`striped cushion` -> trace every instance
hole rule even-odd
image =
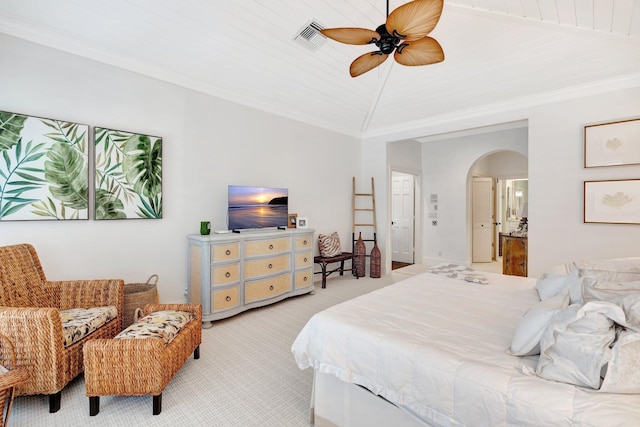
[[[339,236],[337,232],[333,232],[330,236],[319,234],[318,241],[320,256],[325,257],[331,257],[336,256],[341,254],[341,245]]]

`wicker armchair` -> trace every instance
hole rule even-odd
[[[6,427],[7,425],[13,401],[14,394],[16,386],[25,382],[28,378],[28,373],[25,368],[16,366],[15,352],[11,341],[5,336],[0,333],[0,359],[4,374],[0,372],[0,427]]]
[[[62,389],[83,370],[83,345],[90,339],[111,338],[121,331],[124,293],[124,281],[119,279],[98,280],[47,281],[34,247],[28,243],[10,246],[0,247],[0,332],[10,339],[15,349],[16,363],[28,371],[29,379],[16,387],[16,395],[27,395],[42,394],[49,395],[49,412],[59,411]],[[75,308],[87,308],[114,305],[119,313],[116,317],[78,342],[65,347],[60,310]]]

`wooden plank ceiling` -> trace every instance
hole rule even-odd
[[[154,77],[232,101],[358,137],[393,134],[399,130],[501,105],[505,106],[570,89],[638,77],[640,70],[640,0],[446,0],[441,20],[431,35],[442,44],[446,61],[427,67],[405,67],[388,60],[381,66],[355,79],[348,75],[348,66],[356,57],[376,47],[344,45],[327,39],[314,51],[294,39],[312,20],[325,27],[360,27],[374,29],[386,19],[386,3],[381,0],[215,0],[1,0],[0,5],[0,32]],[[400,0],[390,0],[391,11],[405,2]]]

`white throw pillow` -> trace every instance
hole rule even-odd
[[[590,276],[600,281],[613,282],[640,281],[640,257],[621,258],[600,260],[582,260],[573,262],[573,268],[578,270],[580,276]]]
[[[598,280],[589,277],[585,277],[583,282],[582,293],[583,299],[585,302],[597,300],[610,301],[617,298],[634,295],[640,295],[640,280],[630,281],[620,281],[614,282],[602,280]]]
[[[561,311],[552,319],[551,323],[542,335],[540,342],[540,356],[537,367],[536,372],[542,378],[596,389],[600,388],[601,374],[611,357],[611,351],[609,347],[615,338],[615,331],[614,322],[625,323],[625,316],[621,307],[613,303],[601,301],[593,301],[582,305],[572,305]]]
[[[517,356],[526,356],[538,354],[540,353],[539,345],[540,339],[543,332],[557,312],[568,306],[570,299],[568,294],[560,293],[552,297],[537,303],[526,312],[520,321],[515,331],[510,349],[510,353]]]
[[[639,367],[640,349],[640,333],[623,330],[618,337],[611,351],[611,356],[605,376],[600,388],[600,392],[620,393],[635,394],[640,392],[640,371]]]
[[[583,278],[579,277],[577,270],[573,270],[570,275],[559,276],[548,273],[543,274],[536,282],[536,286],[541,300],[546,300],[560,293],[568,293],[570,296],[570,303],[573,304],[582,302],[582,282]]]

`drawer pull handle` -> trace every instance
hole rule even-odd
[[[303,280],[304,282],[308,281],[308,277],[306,276],[304,276]]]
[[[304,244],[306,246],[308,243],[309,242],[305,239],[303,242],[303,246]]]
[[[273,291],[274,290],[274,286],[272,285],[270,285],[269,290]]]
[[[269,247],[270,251],[271,250],[274,248],[273,244],[270,244]]]
[[[271,269],[273,268],[273,264],[269,263],[271,264],[268,264],[268,268]]]
[[[228,257],[231,253],[231,252],[228,248],[225,253]]]
[[[225,275],[226,278],[228,278],[232,275],[231,274],[230,272],[226,272]]]
[[[308,259],[306,256],[304,259],[305,264],[307,262],[308,260]]]
[[[231,297],[230,296],[226,296],[225,300],[228,302],[232,301],[231,300]]]

